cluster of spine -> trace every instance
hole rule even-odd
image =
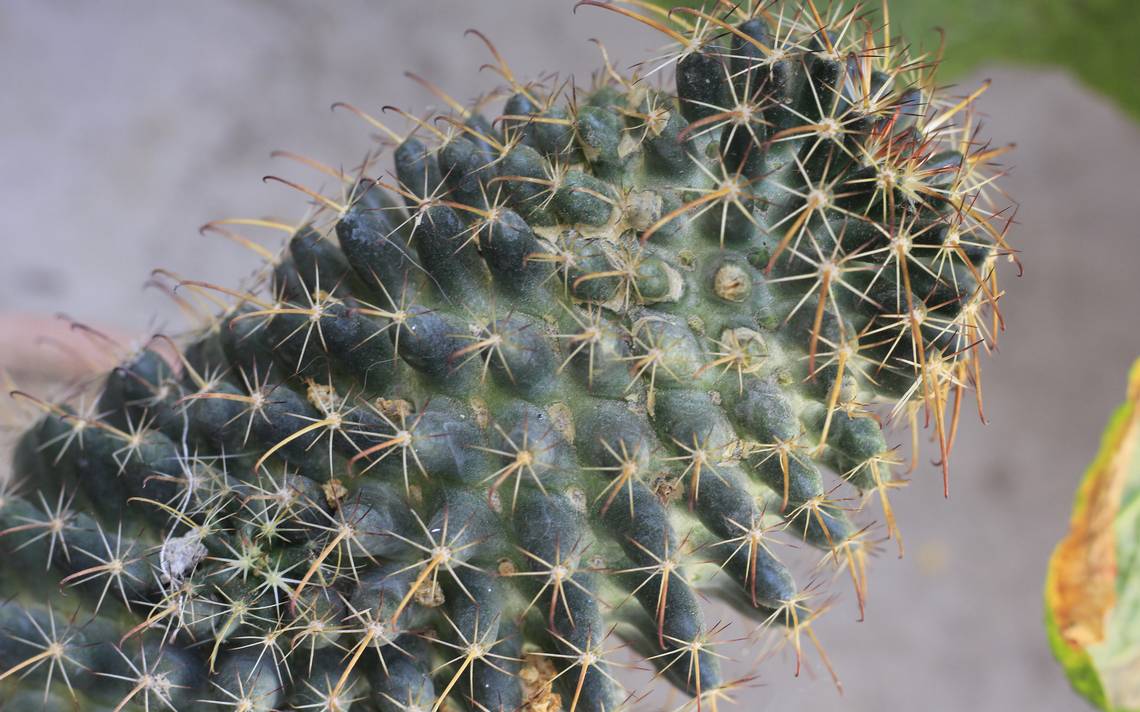
[[[821,608],[778,556],[792,542],[852,580],[862,606],[866,557],[876,537],[862,504],[880,502],[887,536],[897,537],[886,496],[903,464],[882,433],[886,417],[933,431],[945,469],[964,390],[980,388],[978,357],[998,327],[995,263],[1006,255],[1004,211],[986,168],[1002,151],[976,142],[969,97],[943,101],[933,90],[933,62],[910,58],[855,8],[820,14],[815,6],[724,5],[668,13],[634,0],[624,4],[583,3],[633,17],[669,37],[666,53],[624,77],[607,61],[591,85],[520,83],[488,42],[507,87],[468,109],[425,82],[452,111],[410,121],[404,136],[353,106],[394,148],[390,174],[365,163],[350,174],[301,158],[337,184],[330,196],[278,179],[311,195],[316,210],[300,227],[260,220],[222,220],[206,226],[266,254],[269,265],[248,290],[229,290],[159,272],[190,313],[212,303],[222,312],[179,343],[160,337],[109,374],[87,407],[22,398],[45,413],[19,443],[13,480],[1,495],[0,697],[15,709],[154,710],[616,710],[628,701],[612,651],[628,646],[697,701],[714,706],[731,691],[714,649],[724,629],[702,614],[702,594],[724,598],[743,614],[733,630],[775,629],[797,646]],[[288,230],[287,248],[277,256],[232,231],[244,223]]]

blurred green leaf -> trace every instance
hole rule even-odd
[[[889,0],[893,36],[901,36],[914,47],[936,49],[940,40],[937,29],[946,31],[946,48],[940,76],[946,82],[986,64],[1001,62],[1065,67],[1097,91],[1110,97],[1135,118],[1140,120],[1140,0]],[[662,6],[681,4],[697,7],[710,4],[702,0],[656,0]],[[879,0],[866,0],[865,5],[877,12]],[[817,0],[819,7],[826,7],[826,0]]]
[[[953,78],[982,65],[1000,61],[1066,67],[1093,88],[1112,98],[1135,118],[1140,119],[1140,14],[1140,3],[1135,0],[956,0],[952,2],[925,0],[892,0],[890,8],[893,30],[912,42],[918,40],[934,47],[931,28],[940,27],[947,33],[943,69],[945,78]]]
[[[1069,530],[1052,555],[1045,584],[1046,624],[1052,648],[1076,689],[1100,708],[1114,712],[1140,712],[1140,517],[1140,361],[1136,362],[1130,375],[1127,401],[1114,414],[1103,436],[1100,452],[1087,470],[1076,495]]]

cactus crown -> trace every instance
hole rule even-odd
[[[706,621],[699,596],[713,593],[741,611],[736,631],[770,631],[799,650],[822,606],[810,587],[797,587],[780,542],[802,542],[791,568],[816,563],[849,576],[862,606],[868,553],[879,537],[862,505],[881,506],[887,536],[898,538],[887,499],[902,461],[884,437],[883,422],[930,423],[944,473],[965,389],[980,387],[979,359],[1000,326],[996,262],[1008,255],[1006,208],[992,182],[991,162],[1003,152],[978,141],[971,96],[945,99],[934,89],[934,60],[910,56],[858,9],[721,2],[704,11],[582,1],[650,25],[669,38],[668,50],[624,76],[608,59],[587,88],[564,81],[523,83],[487,41],[505,87],[467,107],[421,79],[450,110],[424,119],[395,110],[409,125],[404,134],[349,104],[394,149],[390,174],[375,166],[376,150],[350,173],[300,158],[339,187],[327,195],[276,177],[311,196],[314,209],[299,226],[264,220],[220,220],[204,226],[266,254],[267,267],[244,289],[227,289],[162,273],[190,314],[221,310],[177,343],[158,337],[109,374],[86,408],[21,396],[44,414],[18,445],[14,479],[0,500],[5,602],[0,605],[0,696],[54,709],[426,710],[615,710],[629,700],[611,651],[627,644],[699,703],[715,705],[738,684],[722,677],[716,645],[725,628]],[[290,238],[277,256],[235,232],[241,225],[283,230]]]

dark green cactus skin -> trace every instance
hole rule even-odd
[[[713,701],[734,685],[720,674],[714,629],[702,614],[702,591],[724,597],[756,624],[798,630],[814,613],[773,543],[805,541],[851,575],[861,600],[868,535],[852,512],[888,491],[897,459],[885,439],[875,403],[930,420],[945,450],[948,402],[976,378],[976,348],[988,338],[983,317],[998,296],[993,265],[1007,250],[980,172],[990,157],[898,53],[874,52],[844,14],[817,25],[806,8],[787,10],[780,30],[767,14],[737,8],[711,22],[699,15],[642,18],[693,38],[676,56],[676,96],[609,70],[577,94],[511,82],[497,121],[476,108],[424,125],[395,145],[392,173],[371,166],[344,181],[346,198],[326,198],[253,287],[172,355],[157,341],[108,375],[95,405],[81,410],[41,403],[45,415],[19,443],[13,483],[0,500],[2,698],[10,709],[344,710],[519,709],[615,710],[628,699],[608,654],[627,642],[685,692]],[[188,298],[222,293],[189,281],[179,289]]]

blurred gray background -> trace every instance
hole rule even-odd
[[[601,38],[621,66],[660,46],[660,40],[629,21],[561,0],[314,2],[253,0],[182,3],[29,1],[0,3],[0,365],[31,381],[54,361],[50,351],[33,351],[31,327],[42,329],[58,311],[126,338],[180,325],[175,308],[156,291],[141,288],[153,266],[231,285],[256,265],[251,254],[221,239],[197,235],[206,220],[233,215],[299,217],[301,200],[287,188],[259,181],[267,173],[309,177],[313,174],[269,157],[271,150],[285,147],[348,168],[370,145],[368,128],[347,113],[329,113],[330,103],[345,99],[375,112],[385,103],[417,110],[435,100],[401,73],[408,69],[431,78],[463,101],[494,84],[494,74],[475,70],[490,58],[481,43],[462,34],[470,26],[486,31],[521,76],[556,68],[584,80],[599,62],[590,37]],[[1121,400],[1127,366],[1140,352],[1137,324],[1140,229],[1137,222],[1140,128],[1060,72],[990,68],[962,85],[992,77],[995,85],[982,100],[986,135],[999,143],[1018,142],[1004,187],[1022,204],[1012,242],[1023,251],[1024,278],[1008,272],[1002,308],[1009,326],[985,371],[987,427],[966,416],[952,460],[952,498],[943,501],[936,468],[924,462],[911,486],[895,498],[908,553],[900,562],[889,548],[873,565],[867,621],[856,623],[850,594],[819,628],[846,689],[839,697],[819,665],[796,680],[787,655],[759,667],[761,686],[741,692],[742,710],[946,711],[1031,709],[1041,712],[1083,709],[1046,649],[1040,590],[1048,553],[1065,528],[1072,494],[1112,407]],[[750,672],[751,652],[737,650],[736,675]]]

